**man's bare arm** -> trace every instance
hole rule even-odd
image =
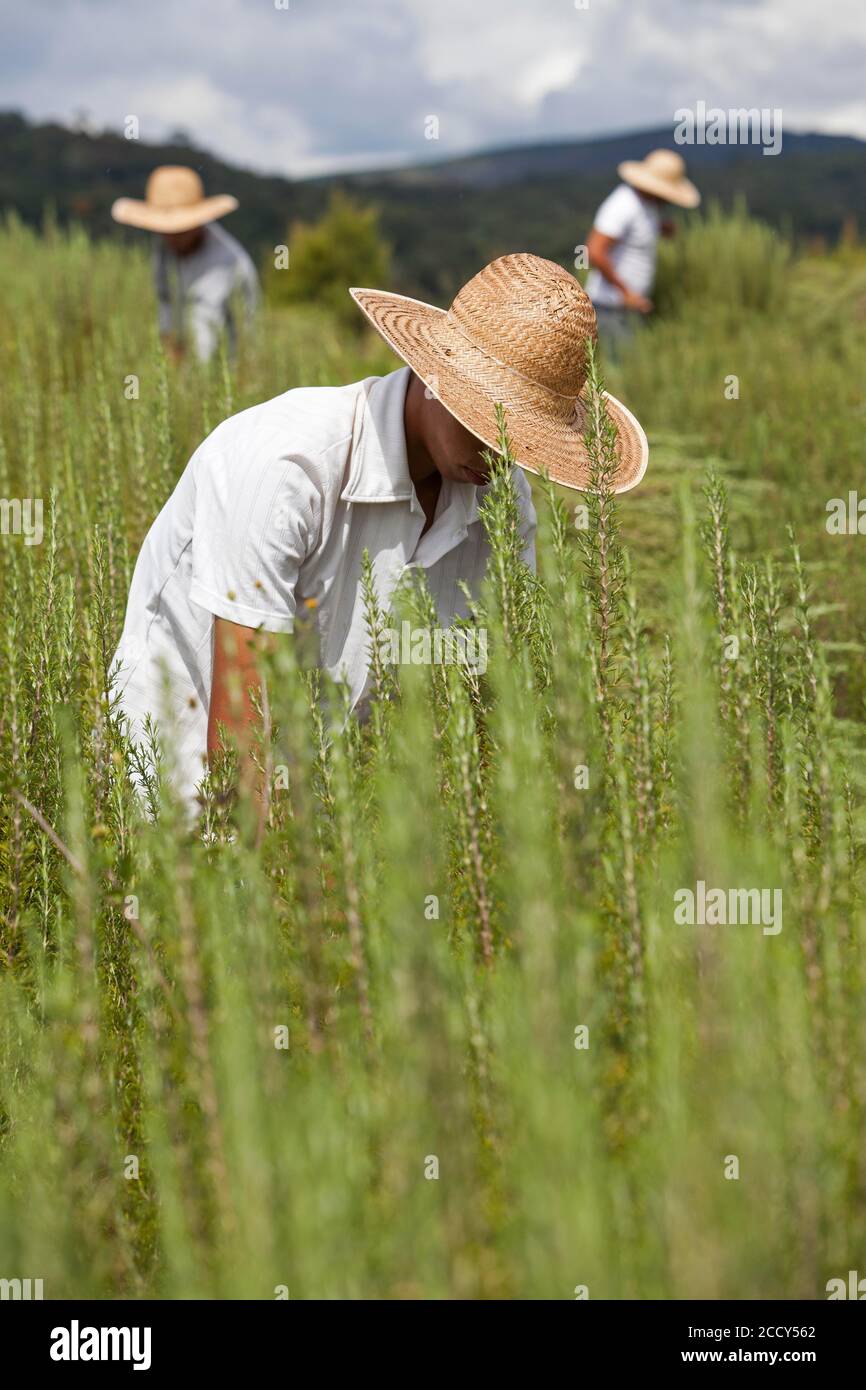
[[[249,755],[257,733],[258,719],[253,697],[261,688],[259,657],[272,640],[269,634],[215,617],[212,688],[208,718],[207,749],[210,761],[222,746],[220,731],[221,724],[237,747],[240,759],[242,785],[248,788],[252,785],[255,770]]]
[[[653,306],[649,299],[629,289],[618,276],[610,256],[611,249],[617,244],[617,238],[604,234],[593,228],[590,233],[587,243],[587,250],[591,266],[599,271],[604,278],[622,293],[624,306],[645,313],[651,312]]]

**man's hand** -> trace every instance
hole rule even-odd
[[[652,301],[646,297],[633,291],[627,289],[623,291],[623,305],[627,308],[645,315],[651,313],[654,307]]]
[[[183,343],[172,333],[162,335],[163,347],[166,354],[174,363],[178,364],[183,360],[185,353],[185,349]]]

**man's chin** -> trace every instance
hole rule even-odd
[[[473,469],[468,466],[464,465],[461,468],[462,481],[468,482],[477,486],[484,486],[488,481],[487,476],[483,473]]]

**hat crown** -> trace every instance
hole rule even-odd
[[[160,166],[151,173],[147,181],[145,197],[148,204],[161,210],[171,210],[193,206],[204,199],[204,190],[201,178],[196,171],[185,166]]]
[[[559,265],[526,252],[501,257],[488,264],[458,292],[446,317],[473,345],[502,364],[562,397],[577,397],[585,382],[588,368],[586,341],[597,337],[596,315],[592,303],[576,279]]]
[[[667,182],[676,182],[685,178],[686,174],[686,165],[684,159],[677,152],[667,149],[657,149],[648,154],[643,162],[646,171]]]

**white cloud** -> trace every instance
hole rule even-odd
[[[534,107],[548,95],[567,87],[575,80],[583,64],[580,54],[564,51],[552,51],[529,63],[524,70],[514,76],[514,89],[522,102],[527,106]]]
[[[2,102],[39,118],[68,119],[84,107],[99,124],[119,129],[126,114],[140,115],[143,139],[185,127],[197,142],[230,160],[271,172],[302,174],[428,158],[486,146],[589,135],[670,121],[676,108],[701,98],[717,106],[781,106],[788,126],[866,134],[862,76],[866,56],[866,9],[861,0],[835,0],[817,13],[814,0],[593,0],[581,11],[569,0],[318,0],[291,0],[291,9],[277,11],[270,0],[153,0],[119,6],[112,0],[73,0],[61,7],[39,0],[0,0]],[[424,140],[424,121],[432,113],[440,119],[440,139]]]

